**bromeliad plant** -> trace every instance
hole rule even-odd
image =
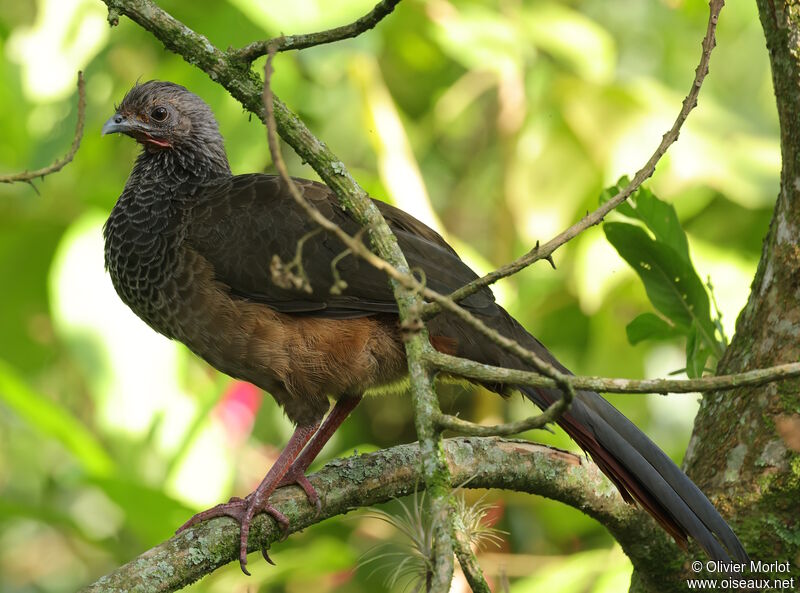
[[[434,564],[434,552],[432,524],[425,491],[416,490],[406,501],[398,500],[401,512],[393,513],[373,508],[368,515],[393,527],[400,536],[397,541],[382,544],[364,554],[359,563],[359,569],[375,564],[370,576],[380,571],[388,572],[384,583],[392,591],[399,585],[404,592],[419,593],[427,589]],[[488,524],[485,518],[494,506],[484,500],[485,494],[472,504],[462,495],[454,498],[454,512],[455,526],[463,535],[470,549],[478,549],[489,544],[498,546],[502,543],[501,531]]]

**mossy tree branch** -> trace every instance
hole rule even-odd
[[[449,486],[472,488],[499,488],[539,494],[564,502],[594,517],[609,529],[637,566],[650,566],[659,564],[662,550],[648,544],[659,528],[648,515],[624,502],[616,490],[595,465],[582,457],[525,441],[511,441],[494,438],[456,438],[443,441],[442,452],[449,471]],[[417,443],[332,461],[309,479],[325,501],[321,514],[317,517],[300,489],[295,486],[280,488],[270,501],[291,520],[291,531],[298,531],[329,518],[410,494],[417,484],[423,485],[422,453]],[[85,588],[81,593],[164,593],[180,589],[218,568],[238,558],[239,526],[233,519],[219,518],[193,527],[153,548]],[[280,540],[282,534],[271,519],[260,514],[253,522],[249,544],[251,552]]]
[[[486,581],[475,553],[472,549],[469,540],[461,526],[457,525],[454,530],[453,537],[455,544],[455,553],[467,581],[473,593],[491,593],[490,587]]]
[[[320,45],[327,44],[358,36],[374,27],[394,10],[401,0],[381,0],[370,12],[349,24],[314,33],[283,36],[269,40],[253,42],[242,48],[229,54],[234,59],[238,59],[248,64],[271,51],[280,52],[303,49]]]

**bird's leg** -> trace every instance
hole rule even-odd
[[[266,512],[272,516],[284,531],[288,530],[289,520],[269,503],[269,497],[278,486],[302,450],[320,426],[320,421],[313,424],[298,426],[278,458],[254,492],[243,499],[234,497],[227,503],[217,505],[192,517],[176,531],[178,533],[197,523],[213,518],[225,516],[232,517],[241,524],[239,561],[242,570],[246,575],[251,574],[246,570],[247,558],[247,545],[251,521],[257,512]],[[266,560],[271,562],[265,550],[261,550]]]
[[[311,440],[287,471],[277,487],[296,484],[304,490],[309,501],[316,509],[317,515],[321,511],[322,505],[318,494],[305,475],[305,472],[331,437],[356,406],[360,403],[362,396],[344,396],[337,400],[335,405]]]

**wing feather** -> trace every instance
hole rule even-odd
[[[397,306],[385,275],[351,253],[336,260],[337,277],[347,284],[337,295],[330,292],[335,282],[333,263],[347,248],[334,234],[319,230],[297,204],[280,177],[255,174],[237,176],[217,182],[192,198],[186,241],[213,265],[218,279],[239,297],[264,303],[281,312],[340,318],[357,317],[381,313],[397,313]],[[440,235],[402,210],[376,200],[377,205],[395,234],[410,266],[423,270],[429,287],[441,293],[449,293],[477,277]],[[357,222],[339,206],[331,190],[323,184],[299,179],[295,181],[306,197],[327,217],[352,236],[361,229]],[[276,256],[285,266],[294,260],[300,240],[304,242],[299,256],[303,267],[293,269],[295,276],[307,278],[310,291],[278,286],[273,270],[273,261]],[[488,310],[494,306],[494,297],[488,288],[464,300],[465,307],[475,310]]]

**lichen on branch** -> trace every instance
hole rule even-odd
[[[612,533],[637,565],[646,566],[660,562],[661,550],[641,543],[650,541],[659,528],[645,513],[627,504],[595,465],[582,457],[525,441],[512,441],[495,438],[459,438],[444,440],[442,449],[448,468],[452,487],[477,488],[499,488],[541,494],[574,506],[602,522]],[[328,518],[411,494],[417,486],[424,486],[420,447],[416,443],[331,461],[309,479],[325,501],[320,516],[308,503],[303,491],[295,486],[281,488],[270,498],[275,507],[289,518],[292,532],[299,531]],[[238,557],[239,527],[233,519],[219,518],[193,527],[160,544],[83,589],[81,593],[119,593],[131,591],[141,593],[165,593],[178,590]],[[249,551],[256,551],[281,539],[282,533],[273,520],[260,514],[253,522],[249,544]]]

